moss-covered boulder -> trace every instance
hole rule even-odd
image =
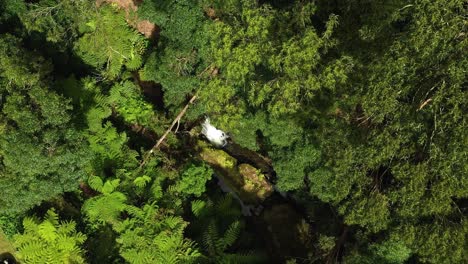
[[[244,184],[241,188],[248,195],[252,195],[262,201],[271,195],[274,191],[273,185],[269,183],[266,179],[265,175],[261,173],[258,169],[248,164],[243,163],[238,166],[239,172],[243,180]]]
[[[228,186],[232,190],[238,195],[243,202],[250,204],[258,204],[260,203],[273,193],[273,186],[269,183],[264,175],[256,168],[248,164],[238,164],[238,161],[223,150],[214,148],[202,141],[197,142],[197,150],[201,159],[211,166],[215,171],[218,177],[220,177]]]

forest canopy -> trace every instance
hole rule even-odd
[[[465,0],[351,0],[339,1],[317,0],[140,0],[3,0],[0,4],[0,261],[7,251],[21,263],[381,263],[468,263],[468,6]],[[201,132],[205,118],[229,138],[225,147],[213,146]]]

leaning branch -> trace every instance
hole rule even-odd
[[[194,95],[177,116],[173,121],[171,125],[157,142],[152,148],[149,152],[147,152],[137,171],[137,173],[141,171],[142,167],[143,168],[154,151],[158,149],[160,145],[171,131],[175,125],[180,123],[180,120],[186,112],[188,108],[191,104],[193,104],[197,97],[197,95]]]

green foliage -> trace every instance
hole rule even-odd
[[[5,189],[0,200],[0,211],[7,213],[21,213],[42,202],[64,192],[75,190],[78,185],[78,180],[84,178],[92,156],[84,139],[72,121],[72,117],[70,101],[49,87],[51,64],[40,56],[23,48],[20,40],[10,35],[0,35],[1,60],[0,69],[0,79],[3,98],[0,119],[5,120],[4,132],[0,136],[0,149],[2,164],[0,168],[0,186]]]
[[[86,24],[87,27],[84,34],[75,44],[74,48],[77,54],[88,64],[100,70],[106,78],[113,79],[117,78],[120,74],[123,67],[131,71],[137,70],[142,64],[143,59],[142,56],[146,49],[147,43],[143,36],[139,34],[129,27],[125,20],[124,14],[116,9],[109,6],[104,6],[96,11],[95,15]]]
[[[345,222],[363,227],[366,232],[378,232],[396,235],[395,229],[402,230],[400,234],[418,233],[405,241],[400,237],[395,241],[402,241],[400,245],[388,244],[371,247],[375,255],[369,259],[367,254],[358,263],[375,263],[385,255],[394,260],[386,259],[391,263],[403,263],[408,256],[409,249],[416,254],[418,260],[431,263],[448,262],[465,262],[459,253],[448,256],[446,249],[450,248],[454,252],[463,252],[464,241],[453,226],[461,226],[467,218],[459,213],[454,197],[466,197],[466,165],[466,156],[460,146],[466,144],[466,135],[459,132],[466,129],[466,120],[461,117],[461,109],[466,109],[464,86],[467,82],[460,79],[461,73],[457,70],[466,66],[465,54],[466,38],[460,37],[459,33],[466,31],[459,13],[462,7],[460,1],[415,1],[408,5],[405,1],[392,1],[386,5],[370,3],[349,3],[339,7],[347,10],[343,17],[343,21],[356,21],[356,17],[347,15],[350,10],[358,10],[364,18],[360,24],[347,24],[341,29],[350,32],[360,27],[362,37],[368,44],[369,49],[365,51],[354,48],[362,42],[352,35],[344,32],[338,36],[345,44],[341,48],[355,55],[354,61],[359,62],[358,69],[350,84],[337,93],[336,105],[329,115],[332,121],[321,121],[314,133],[318,138],[322,152],[322,161],[326,170],[319,169],[311,175],[311,193],[318,196],[322,201],[338,204],[339,211],[344,217]],[[441,239],[446,231],[455,240]],[[439,224],[435,219],[454,225]],[[427,221],[435,221],[434,225],[426,225]],[[380,16],[381,21],[372,16]],[[440,233],[431,237],[436,231]]]
[[[200,197],[206,190],[205,186],[207,181],[210,180],[213,174],[213,170],[208,166],[203,164],[202,166],[196,166],[192,164],[183,172],[180,180],[175,187],[175,191],[181,193],[185,195],[193,195],[196,197]]]
[[[373,193],[364,196],[360,199],[354,196],[352,202],[350,201],[345,202],[339,209],[339,212],[345,216],[345,223],[350,224],[358,224],[364,227],[368,230],[372,232],[376,232],[384,229],[388,226],[390,213],[389,210],[389,202],[388,198],[384,195],[377,193]]]
[[[12,19],[19,14],[20,14],[26,10],[26,5],[23,1],[11,0],[5,0],[0,3],[0,22],[5,23],[3,22],[7,22]]]
[[[1,68],[0,75],[2,78],[2,91],[5,90],[12,92],[14,88],[19,89],[23,89],[37,84],[51,72],[51,67],[50,62],[46,61],[44,58],[22,48],[22,43],[19,39],[9,34],[2,34],[0,42],[1,57],[0,68]]]
[[[130,217],[126,219],[117,226],[120,235],[117,241],[120,245],[120,251],[122,256],[127,262],[136,264],[143,263],[196,263],[196,261],[201,255],[198,251],[194,242],[183,237],[184,230],[187,224],[182,218],[166,213],[158,208],[153,204],[146,204],[141,208],[130,206],[126,209]]]
[[[201,90],[202,98],[209,111],[225,113],[230,116],[231,120],[223,119],[224,123],[228,123],[232,129],[246,111],[246,106],[267,110],[272,117],[279,117],[286,114],[293,114],[302,109],[302,105],[321,95],[321,90],[332,89],[338,84],[342,83],[347,79],[346,74],[352,66],[352,61],[347,56],[329,63],[321,61],[321,54],[333,45],[330,36],[333,28],[336,24],[336,17],[332,16],[327,26],[327,33],[321,36],[310,26],[310,18],[313,14],[313,8],[303,8],[304,18],[301,24],[289,15],[290,10],[276,10],[266,5],[259,6],[253,1],[242,1],[242,9],[237,13],[229,14],[229,19],[225,19],[215,22],[211,30],[212,39],[211,43],[216,65],[222,73],[208,82],[205,88]],[[282,28],[284,24],[290,25],[291,30]],[[282,27],[281,31],[275,30]]]
[[[100,195],[91,198],[85,201],[82,210],[93,227],[94,228],[106,223],[111,224],[117,224],[121,213],[127,208],[127,198],[125,194],[115,190],[119,187],[120,179],[108,180],[104,183],[102,179],[96,176],[91,176],[88,181],[91,188],[101,193]]]
[[[113,109],[128,109],[127,103],[131,104],[134,100],[127,97],[125,92],[134,88],[134,86],[129,84],[123,85],[116,84],[111,90],[111,95],[107,95],[103,92],[104,88],[98,85],[95,80],[88,78],[81,81],[84,88],[83,92],[86,96],[81,104],[85,113],[88,129],[87,138],[90,144],[90,147],[96,155],[95,165],[94,168],[96,173],[100,173],[110,165],[114,165],[121,168],[134,168],[137,163],[136,157],[138,153],[127,146],[128,138],[125,132],[119,132],[112,122],[109,119],[113,113]],[[128,116],[134,114],[133,109],[125,110],[123,115],[128,118]],[[133,105],[136,111],[142,110],[135,105],[140,105],[147,106],[142,102]],[[132,96],[137,96],[135,91]],[[117,98],[121,101],[116,102]]]
[[[422,262],[433,263],[463,263],[467,261],[466,251],[468,226],[466,220],[464,220],[460,223],[441,222],[437,220],[431,223],[412,225],[406,224],[398,228],[395,233],[398,240],[403,242],[406,246],[408,248],[415,253]]]
[[[143,1],[138,11],[139,16],[156,24],[161,30],[158,50],[151,53],[141,73],[141,78],[145,80],[151,80],[161,84],[164,91],[164,100],[165,106],[173,111],[180,107],[192,92],[199,89],[200,84],[199,75],[205,73],[209,67],[209,58],[211,55],[207,43],[207,33],[208,21],[197,1],[189,0],[176,1],[170,0],[165,0],[157,3],[153,1]]]
[[[46,40],[54,43],[67,44],[59,48],[65,48],[78,38],[79,32],[79,28],[84,26],[84,24],[92,13],[88,11],[93,8],[92,4],[88,1],[84,0],[42,0],[27,4],[28,10],[20,14],[21,21],[28,33],[35,32],[45,33]]]
[[[126,81],[121,84],[117,84],[112,87],[109,93],[108,104],[114,108],[117,113],[123,117],[125,121],[131,124],[142,125],[146,127],[154,127],[155,121],[159,121],[155,117],[153,108],[151,104],[144,101],[138,87],[130,81]]]
[[[151,180],[150,176],[144,175],[143,176],[135,178],[134,183],[137,187],[142,188],[146,186]]]
[[[381,263],[404,263],[409,258],[411,254],[411,250],[405,246],[405,245],[397,241],[387,240],[378,244],[374,244],[369,247],[373,252],[378,259],[383,260]]]
[[[306,144],[293,148],[290,150],[282,150],[284,151],[276,150],[272,155],[275,159],[273,163],[274,166],[279,178],[277,186],[280,190],[285,191],[300,189],[303,185],[305,172],[317,163],[320,157],[320,153],[311,145]]]
[[[222,236],[218,232],[217,228],[214,222],[212,222],[208,225],[207,229],[204,234],[203,238],[203,242],[204,246],[208,253],[212,256],[221,255],[228,247],[232,246],[239,236],[240,230],[240,224],[236,221],[231,224]]]
[[[323,235],[321,235],[318,239],[318,243],[321,250],[325,252],[330,252],[335,246],[336,242],[334,237],[327,236]]]
[[[314,243],[315,252],[305,252],[304,256],[318,255],[309,261],[328,262],[338,250],[345,263],[466,263],[466,202],[468,195],[468,137],[466,132],[468,47],[465,0],[326,1],[186,0],[140,1],[137,12],[109,4],[83,0],[0,1],[0,200],[0,227],[9,235],[19,232],[16,223],[29,209],[31,213],[41,211],[35,206],[65,193],[63,215],[78,215],[80,205],[87,231],[101,233],[90,238],[88,247],[105,242],[106,250],[95,249],[85,261],[79,248],[84,238],[72,224],[60,223],[51,210],[44,221],[25,217],[25,233],[17,236],[24,263],[73,262],[96,262],[165,263],[250,263],[267,262],[255,254],[242,254],[257,248],[261,240],[247,232],[238,207],[229,197],[212,201],[213,191],[206,188],[213,170],[200,162],[193,148],[194,133],[203,115],[208,115],[216,126],[228,132],[235,143],[254,151],[271,163],[277,177],[277,188],[295,199],[299,207],[304,206],[318,238]],[[141,159],[188,100],[196,93],[197,99],[184,116],[177,133],[170,133],[158,151],[140,168]],[[144,18],[158,26],[151,44],[130,26]],[[307,261],[291,256],[283,257],[293,262]],[[266,245],[272,253],[278,241]],[[160,104],[154,107],[145,96]],[[77,184],[90,176],[87,184]]]
[[[1,233],[10,238],[11,237],[19,231],[21,224],[21,217],[13,215],[0,215],[0,233]]]
[[[250,250],[246,253],[230,253],[230,249],[236,244],[242,243],[240,237],[244,224],[240,219],[241,213],[239,207],[235,205],[231,195],[226,195],[215,202],[208,200],[207,202],[200,200],[195,200],[191,202],[191,209],[196,218],[191,224],[190,231],[197,237],[207,254],[208,259],[204,260],[208,263],[260,263],[266,259],[259,253],[254,253]]]
[[[59,221],[58,216],[53,209],[50,209],[42,221],[34,218],[27,217],[23,220],[24,232],[14,236],[14,244],[18,251],[18,257],[26,263],[85,263],[83,256],[83,251],[80,247],[86,239],[85,235],[76,231],[76,225],[74,221],[66,222]]]

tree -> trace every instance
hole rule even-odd
[[[190,94],[199,89],[200,85],[200,76],[209,71],[210,65],[210,52],[208,42],[208,31],[209,21],[204,15],[203,10],[198,1],[190,0],[177,1],[169,0],[165,0],[157,3],[152,1],[144,1],[138,10],[138,14],[141,18],[146,19],[156,24],[161,30],[157,48],[152,51],[141,72],[141,79],[149,81],[154,81],[162,85],[164,93],[164,106],[173,112],[177,112]],[[196,114],[200,114],[200,110],[191,115],[196,118]]]
[[[137,70],[141,66],[143,61],[142,56],[146,49],[147,43],[145,38],[127,25],[123,12],[116,9],[111,6],[106,5],[95,11],[97,11],[86,24],[82,31],[83,35],[75,43],[74,49],[77,55],[81,57],[83,61],[101,71],[105,78],[116,79],[120,74],[123,67],[131,71]]]
[[[461,1],[414,1],[409,3],[402,1],[391,1],[385,4],[365,2],[358,3],[350,1],[340,7],[322,3],[324,9],[337,11],[344,23],[336,36],[342,44],[339,48],[353,55],[357,66],[353,78],[336,93],[335,109],[331,114],[332,121],[320,123],[313,133],[320,145],[322,152],[322,163],[331,173],[325,173],[320,169],[312,174],[314,180],[325,187],[320,190],[312,186],[311,193],[323,200],[336,202],[345,221],[363,227],[371,238],[370,232],[383,231],[390,235],[395,234],[395,229],[416,230],[425,225],[429,219],[442,219],[462,226],[467,217],[460,213],[456,200],[466,196],[466,181],[467,167],[459,164],[467,164],[463,149],[466,144],[466,133],[459,133],[466,129],[466,120],[461,113],[467,109],[464,75],[459,69],[466,67],[466,38],[462,37],[466,29],[459,11],[463,9]],[[441,261],[438,257],[461,250],[466,246],[463,238],[457,237],[459,243],[453,248],[450,240],[415,236],[413,240],[405,240],[404,247],[418,253],[420,260],[437,263]],[[440,252],[436,253],[424,246],[430,240],[438,245]],[[440,232],[450,232],[450,225],[437,225]],[[450,262],[463,262],[463,258],[456,253]],[[365,44],[368,48],[365,52],[354,47]],[[333,188],[327,183],[339,183],[340,189]],[[360,32],[358,37],[352,32]],[[361,16],[357,20],[355,14]]]
[[[90,2],[83,0],[41,0],[33,3],[26,3],[27,10],[23,10],[18,13],[25,30],[30,34],[34,32],[44,33],[45,39],[51,43],[55,43],[60,44],[55,47],[65,52],[80,35],[80,29],[84,29],[92,12],[88,11],[94,7]],[[22,1],[17,1],[18,3],[22,3]]]
[[[78,181],[86,175],[91,155],[89,149],[80,132],[73,124],[72,119],[70,101],[52,89],[50,77],[51,68],[49,63],[40,56],[23,48],[20,40],[7,34],[0,37],[1,62],[0,67],[0,81],[2,85],[1,91],[3,95],[1,119],[4,125],[0,140],[1,144],[0,151],[1,158],[0,177],[0,185],[5,190],[0,200],[0,210],[4,213],[21,213],[42,202],[64,192],[75,190],[78,185]]]

